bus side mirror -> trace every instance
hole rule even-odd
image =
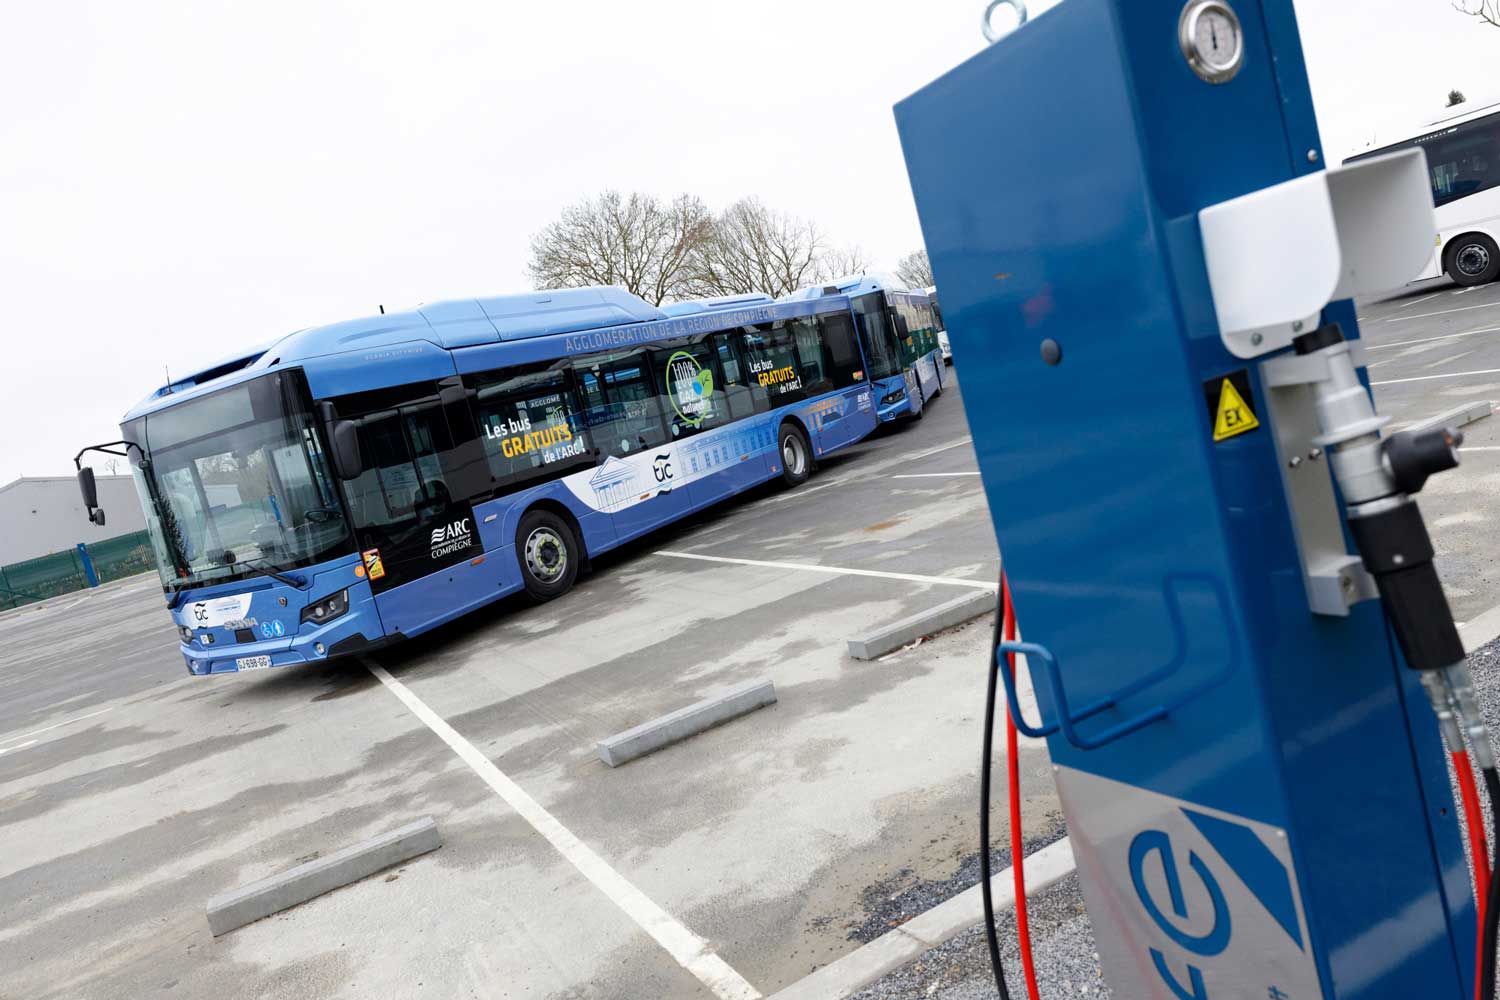
[[[98,500],[97,489],[94,471],[92,467],[84,466],[78,469],[77,477],[85,507],[91,512],[98,507]]]
[[[78,469],[77,476],[80,489],[90,522],[98,526],[104,526],[106,522],[105,512],[98,505],[97,487],[93,467],[82,466]]]
[[[330,425],[330,437],[334,469],[339,478],[346,481],[357,479],[364,471],[356,424],[350,420],[335,420]]]

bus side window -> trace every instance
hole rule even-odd
[[[856,340],[853,324],[849,313],[841,311],[816,317],[822,342],[825,346],[829,369],[835,388],[845,388],[865,381],[863,363]]]
[[[819,395],[832,390],[835,386],[831,375],[818,325],[818,317],[810,316],[789,320],[788,327],[792,332],[798,360],[798,371],[805,389],[809,395]]]
[[[744,328],[741,333],[741,341],[747,364],[747,376],[766,392],[771,408],[800,401],[808,396],[800,369],[793,334],[783,320]]]
[[[668,440],[655,387],[650,374],[650,363],[646,351],[632,353],[597,355],[577,359],[574,364],[584,423],[596,446],[605,454],[622,456],[659,446]]]
[[[717,371],[718,367],[714,350],[704,337],[695,342],[686,340],[666,343],[651,353],[655,375],[662,391],[659,403],[663,414],[669,423],[671,438],[679,439],[722,425],[730,420],[724,386]]]
[[[768,395],[749,378],[741,359],[736,342],[737,338],[733,333],[714,334],[710,341],[719,360],[720,372],[724,385],[724,392],[731,420],[744,419],[769,408]]]
[[[482,373],[469,377],[490,477],[497,491],[516,488],[522,484],[552,478],[594,463],[594,455],[573,390],[573,373],[561,363]]]
[[[891,332],[889,313],[882,305],[880,292],[865,294],[854,300],[853,307],[858,319],[858,330],[862,344],[867,354],[869,369],[867,376],[873,379],[883,379],[899,373],[902,367],[894,338]]]

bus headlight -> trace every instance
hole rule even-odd
[[[301,615],[301,623],[312,622],[316,624],[321,624],[334,619],[346,613],[348,609],[348,594],[347,589],[326,597],[302,610]]]
[[[900,401],[906,394],[904,389],[899,389],[885,395],[881,400],[882,404],[889,405]]]
[[[187,626],[179,626],[181,642],[186,645],[190,645],[194,636],[192,629]]]

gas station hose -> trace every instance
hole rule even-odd
[[[995,925],[991,882],[992,868],[989,816],[994,725],[998,672],[1001,667],[998,650],[1002,640],[1013,641],[1017,635],[1016,621],[1007,579],[1002,571],[990,650],[981,769],[981,805],[979,819],[981,846],[981,892],[983,903],[985,933],[999,998],[1011,999],[1003,969]],[[1024,873],[1024,849],[1021,823],[1017,728],[1007,705],[1006,714],[1011,850],[1018,940],[1029,1000],[1040,1000],[1029,933]],[[1008,654],[1005,667],[1015,675],[1014,654]]]

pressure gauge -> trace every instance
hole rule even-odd
[[[1225,84],[1237,75],[1244,61],[1244,37],[1241,22],[1230,5],[1222,0],[1190,0],[1181,16],[1179,34],[1181,48],[1190,66],[1199,77],[1212,84]]]

